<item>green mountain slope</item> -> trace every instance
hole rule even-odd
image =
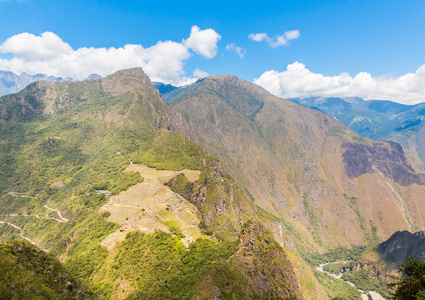
[[[263,225],[275,218],[258,207],[224,170],[220,161],[205,155],[202,148],[186,137],[188,125],[182,115],[164,101],[140,68],[118,72],[101,80],[63,83],[36,82],[20,93],[0,98],[0,240],[5,241],[21,238],[29,240],[56,257],[100,299],[187,299],[208,294],[211,288],[224,299],[255,297],[261,299],[269,298],[273,295],[283,298],[301,298],[296,279],[284,249],[274,242]],[[251,229],[260,232],[257,246],[250,255],[264,265],[277,259],[276,265],[265,273],[266,269],[257,269],[255,273],[262,272],[261,279],[265,286],[258,286],[251,271],[247,273],[244,261],[235,257],[243,247],[243,224],[253,219]],[[205,278],[215,278],[211,283]],[[200,174],[198,178],[189,175]]]

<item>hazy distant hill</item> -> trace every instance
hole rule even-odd
[[[424,125],[425,103],[413,105],[405,105],[391,101],[375,100],[364,100],[360,98],[332,98],[313,97],[301,99],[299,98],[289,99],[292,101],[325,112],[364,137],[368,137],[376,141],[387,140],[392,140],[398,142],[408,149],[417,157],[425,163],[425,132]]]
[[[166,95],[179,88],[170,84],[166,84],[159,82],[153,82],[153,84],[159,91],[162,96],[166,99]]]
[[[30,75],[26,73],[19,75],[9,71],[0,71],[0,96],[19,92],[29,84],[36,81],[43,80],[54,82],[61,82],[72,81],[72,78],[65,78],[49,76],[44,74]]]

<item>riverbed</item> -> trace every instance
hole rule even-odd
[[[386,300],[380,294],[374,291],[364,291],[360,289],[358,289],[354,283],[342,279],[342,273],[337,275],[337,274],[330,273],[324,270],[325,265],[341,263],[344,264],[349,262],[347,261],[338,261],[336,262],[332,262],[321,264],[320,265],[320,266],[316,268],[317,271],[328,274],[330,276],[336,279],[339,279],[344,281],[351,285],[353,287],[357,289],[361,294],[362,300]]]

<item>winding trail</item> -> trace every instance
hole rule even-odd
[[[20,237],[28,241],[34,245],[39,246],[34,241],[29,238],[24,236],[23,233],[23,229],[16,225],[12,223],[5,221],[0,221],[0,224],[6,224],[13,227],[18,230],[20,231]]]
[[[53,219],[58,221],[59,222],[68,222],[69,220],[65,218],[63,218],[60,211],[56,209],[51,208],[46,205],[44,205],[44,207],[50,210],[57,212],[58,215],[61,220],[56,219],[52,218]]]
[[[1,221],[0,219],[0,224],[5,224],[10,226],[20,231],[20,237],[28,241],[39,248],[46,252],[48,252],[48,250],[40,247],[38,244],[31,239],[25,236],[24,235],[24,230],[20,227],[10,222],[6,221]],[[70,221],[62,216],[60,211],[49,207],[46,204],[44,207],[47,209],[57,212],[58,215],[60,219],[52,218],[48,217],[44,218],[39,216],[40,215],[35,215],[35,217],[41,219],[50,219],[62,223],[64,223]],[[14,213],[16,214],[9,214],[8,216],[12,217],[16,217],[18,214]],[[21,215],[24,217],[29,217],[34,216],[34,215]],[[27,196],[22,196],[20,197],[26,197],[35,198],[37,197]],[[15,196],[21,196],[19,195],[12,195]]]

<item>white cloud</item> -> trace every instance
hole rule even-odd
[[[290,40],[292,40],[297,39],[300,35],[300,34],[299,30],[289,30],[291,31],[286,31],[284,34],[276,36],[276,38],[271,38],[265,33],[250,34],[248,37],[252,40],[257,42],[266,41],[270,47],[275,48],[282,46],[287,45]]]
[[[249,39],[254,40],[252,41],[260,42],[264,40],[269,41],[270,39],[267,34],[268,33],[261,33],[253,34],[253,33],[249,35]]]
[[[293,30],[285,32],[283,35],[281,35],[276,37],[276,40],[271,40],[269,43],[269,45],[273,48],[278,48],[276,47],[287,45],[287,43],[291,40],[298,38],[300,35],[299,30]]]
[[[217,32],[212,29],[200,30],[199,26],[193,26],[191,29],[191,33],[189,39],[183,40],[183,44],[188,48],[192,49],[196,53],[201,55],[208,59],[215,57],[217,53],[217,44],[221,37]]]
[[[258,79],[254,79],[254,83],[264,88],[276,96],[287,98],[318,96],[325,97],[361,97],[365,99],[375,99],[390,100],[407,104],[413,104],[425,101],[425,64],[418,68],[415,73],[408,73],[399,77],[384,76],[376,77],[372,77],[370,73],[362,72],[353,77],[346,73],[342,73],[335,76],[325,76],[319,73],[314,73],[307,69],[304,64],[297,62],[287,65],[287,71],[279,72],[273,70],[263,73]]]
[[[38,59],[47,59],[56,57],[64,53],[72,52],[72,49],[70,45],[64,42],[55,34],[51,32],[45,32],[38,36],[27,33],[18,34],[7,39],[0,47],[0,52],[13,54],[15,57],[33,60]]]
[[[84,79],[91,74],[95,73],[104,76],[108,75],[118,70],[135,67],[142,67],[151,80],[178,85],[189,81],[198,79],[185,77],[184,66],[186,61],[190,58],[191,54],[189,47],[182,43],[171,41],[160,41],[151,47],[145,48],[141,45],[130,44],[117,48],[89,48],[83,47],[75,50],[54,33],[50,32],[45,32],[38,36],[28,33],[18,34],[7,39],[0,47],[0,53],[11,53],[14,57],[10,59],[0,59],[0,70],[12,71],[19,74],[25,72],[32,74],[42,73],[50,75],[78,79]],[[212,56],[216,51],[216,43],[212,43],[212,32],[219,36],[213,29],[201,31],[195,25],[188,40],[197,45],[201,54],[205,56]],[[205,48],[201,47],[203,40],[206,44]]]
[[[227,45],[225,49],[229,51],[233,51],[234,52],[242,59],[244,56],[246,52],[246,50],[240,47],[237,47],[234,43],[230,43],[232,44]]]
[[[300,34],[299,30],[290,30],[292,31],[288,31],[284,33],[284,35],[285,39],[289,41],[290,40],[297,39],[300,35]]]
[[[198,78],[204,78],[209,76],[209,74],[207,72],[203,71],[198,68],[196,68],[193,72],[193,77]]]

